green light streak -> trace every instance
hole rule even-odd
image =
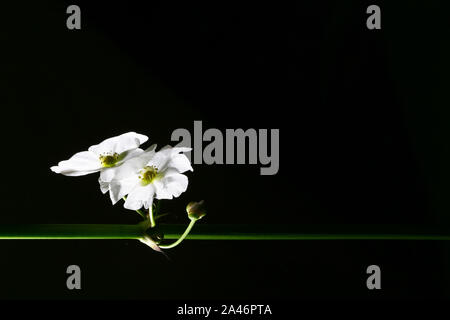
[[[250,225],[246,226],[218,225],[198,225],[184,239],[199,240],[450,240],[450,232],[402,232],[396,233],[362,232],[361,227],[359,232],[350,232],[340,233],[334,232],[328,233],[324,232],[316,233],[292,231],[292,227],[284,232],[281,227]],[[145,231],[144,224],[129,225],[93,224],[39,224],[35,225],[0,225],[0,239],[16,240],[21,239],[37,240],[44,239],[51,240],[70,239],[139,239],[143,237]],[[185,232],[185,225],[162,224],[159,229],[164,233],[164,240],[179,239]]]

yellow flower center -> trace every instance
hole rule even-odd
[[[158,174],[158,170],[156,167],[152,166],[145,166],[140,172],[139,179],[141,180],[141,184],[144,186],[149,184],[156,178]]]
[[[114,167],[118,161],[119,159],[119,154],[117,153],[113,153],[115,154],[106,154],[100,155],[100,161],[103,167]]]

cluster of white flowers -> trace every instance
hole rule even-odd
[[[143,207],[147,209],[151,208],[154,199],[170,199],[177,197],[187,189],[188,179],[183,173],[193,169],[188,158],[182,153],[191,151],[191,148],[184,148],[167,146],[156,152],[156,144],[145,150],[138,148],[148,140],[147,136],[133,132],[129,132],[124,134],[104,140],[100,144],[89,147],[87,151],[77,153],[67,160],[59,162],[57,166],[50,167],[52,171],[68,176],[80,176],[100,172],[99,182],[101,190],[105,195],[108,191],[113,205],[126,196],[124,207],[131,210],[138,210]]]

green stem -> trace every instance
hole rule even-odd
[[[165,249],[169,249],[175,247],[183,241],[190,232],[192,228],[197,220],[193,219],[192,218],[188,226],[182,235],[178,239],[177,241],[169,245],[159,245],[160,248]]]
[[[164,235],[164,239],[177,239],[177,243],[180,239],[205,240],[450,240],[450,234],[448,230],[436,230],[418,231],[404,228],[399,232],[374,232],[373,228],[368,229],[363,226],[340,232],[327,232],[327,228],[319,228],[322,232],[315,232],[296,230],[289,226],[284,227],[269,225],[213,225],[201,224],[192,230],[192,221],[185,231],[184,225],[164,224],[160,225],[161,230]],[[20,225],[0,225],[0,239],[142,239],[148,226],[148,220],[134,225],[90,224],[52,224]],[[340,230],[337,226],[332,230]]]
[[[156,225],[154,217],[153,208],[152,204],[149,208],[150,225],[151,228],[155,227]]]
[[[146,214],[141,210],[139,209],[135,211],[140,214],[143,218],[145,221],[147,218]]]
[[[132,225],[123,225],[87,224],[37,224],[35,225],[0,225],[0,239],[139,239],[143,237],[145,233],[144,225],[140,224]]]
[[[450,240],[450,233],[448,229],[428,229],[422,226],[419,232],[415,226],[394,226],[372,225],[324,225],[304,226],[282,225],[216,225],[200,224],[185,237],[185,239],[196,240]],[[164,235],[164,239],[178,239],[183,231],[184,225],[163,224],[159,226]],[[378,231],[383,229],[383,233]]]

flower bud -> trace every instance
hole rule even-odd
[[[186,210],[188,214],[189,219],[194,220],[198,220],[202,218],[202,217],[206,215],[206,212],[203,199],[199,202],[191,202],[187,205]]]

